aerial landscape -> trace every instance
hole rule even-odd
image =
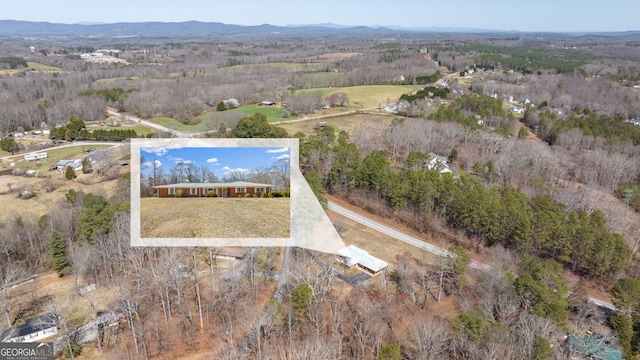
[[[50,358],[93,359],[603,359],[640,359],[640,28],[636,20],[640,5],[623,2],[537,2],[534,9],[521,9],[506,1],[445,3],[406,1],[394,5],[376,0],[365,5],[331,0],[321,3],[204,4],[194,0],[169,5],[150,1],[104,3],[61,1],[55,9],[42,0],[33,0],[29,6],[8,4],[0,17],[0,359],[8,358],[4,349],[38,342]],[[251,243],[214,242],[218,239],[256,239]],[[528,20],[522,12],[537,12]]]

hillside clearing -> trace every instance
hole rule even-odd
[[[89,179],[100,179],[98,175],[92,174],[81,174],[78,171],[78,178],[75,182],[49,178],[21,177],[9,175],[0,176],[0,202],[3,204],[0,213],[0,222],[4,222],[19,216],[28,217],[36,220],[41,216],[49,213],[50,209],[55,207],[57,203],[66,201],[65,193],[72,188],[78,192],[91,193],[109,198],[115,194],[116,180],[105,181],[100,183],[91,182],[88,184],[79,183],[78,180]],[[26,190],[35,192],[36,196],[30,199],[25,200],[17,198],[19,192]],[[50,192],[45,191],[50,185],[54,190]]]
[[[311,119],[308,121],[300,121],[288,123],[285,122],[277,125],[287,130],[290,135],[301,132],[308,136],[315,133],[318,122],[325,122],[329,125],[335,128],[337,132],[343,130],[352,135],[357,127],[389,127],[394,118],[395,117],[381,114],[377,115],[362,113],[360,114],[351,114],[343,116],[329,117],[318,119]]]
[[[389,103],[397,101],[403,94],[412,92],[422,87],[418,85],[369,85],[365,86],[359,86],[328,88],[320,88],[297,90],[297,92],[310,93],[321,92],[324,97],[334,93],[342,92],[346,93],[352,106],[356,103],[361,103],[363,107],[368,108],[373,107],[377,107],[379,102],[384,106],[389,102]]]

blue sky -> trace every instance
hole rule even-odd
[[[274,25],[331,23],[347,25],[384,26],[392,25],[408,27],[459,27],[504,30],[537,31],[615,31],[640,30],[640,0],[613,0],[605,1],[583,0],[542,0],[530,1],[498,0],[485,1],[471,0],[411,0],[405,1],[349,0],[295,1],[276,0],[266,1],[246,0],[241,2],[229,1],[185,0],[119,0],[99,1],[77,0],[31,0],[27,3],[19,1],[3,1],[0,19],[44,21],[60,23],[97,22],[137,22],[150,21],[177,22],[193,20],[231,24],[248,25],[270,24]]]
[[[248,172],[258,167],[269,167],[282,159],[289,159],[290,151],[289,147],[235,147],[229,148],[195,147],[174,148],[162,147],[142,147],[139,154],[145,160],[140,165],[141,173],[148,176],[153,173],[153,160],[157,161],[158,166],[162,168],[165,174],[178,163],[191,163],[198,167],[206,166],[221,179],[232,171],[243,172]]]

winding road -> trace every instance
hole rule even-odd
[[[119,113],[113,110],[107,109],[107,113],[110,115],[119,117],[127,121],[136,122],[148,127],[149,127],[165,132],[175,135],[177,137],[186,138],[193,137],[194,134],[186,133],[157,124],[134,116]]]
[[[370,228],[393,238],[404,242],[411,245],[440,256],[445,256],[450,255],[448,251],[437,246],[428,243],[423,240],[408,235],[372,220],[365,217],[329,201],[328,204],[328,209],[340,215]],[[599,307],[607,309],[611,311],[617,311],[613,304],[597,299],[589,297],[589,301]],[[488,265],[471,259],[469,266],[472,268],[484,271],[488,271],[492,268]]]

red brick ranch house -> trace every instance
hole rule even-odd
[[[178,196],[185,197],[206,197],[212,194],[218,197],[234,197],[251,195],[262,196],[263,193],[267,194],[270,193],[274,185],[239,181],[226,183],[182,183],[154,186],[158,197],[174,197]]]

